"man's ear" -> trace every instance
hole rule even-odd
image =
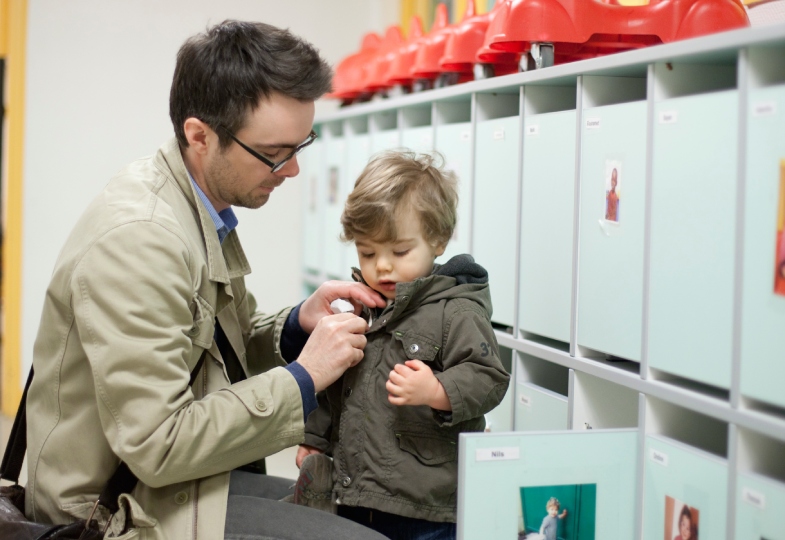
[[[184,123],[184,133],[189,145],[196,153],[202,154],[206,154],[211,141],[217,141],[217,135],[207,124],[195,117],[188,117]]]

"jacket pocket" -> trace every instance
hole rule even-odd
[[[193,306],[193,322],[192,327],[188,330],[188,335],[192,340],[194,344],[204,349],[209,349],[213,343],[215,328],[215,312],[213,307],[203,298],[198,293],[194,293],[192,304]]]
[[[457,444],[453,440],[428,434],[396,431],[395,435],[400,449],[412,455],[421,463],[428,466],[432,466],[455,461],[457,456]]]
[[[407,359],[413,359],[420,360],[424,362],[433,362],[436,358],[440,350],[440,345],[429,339],[411,332],[397,331],[392,332],[393,337],[399,342]]]

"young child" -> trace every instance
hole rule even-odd
[[[548,515],[544,517],[540,530],[540,534],[544,537],[544,540],[557,540],[558,521],[565,518],[567,514],[567,509],[563,510],[559,515],[560,503],[556,497],[551,497],[546,504],[546,510]]]
[[[393,538],[455,539],[456,527],[458,434],[467,431],[484,431],[484,415],[501,402],[510,380],[500,361],[496,339],[490,322],[491,306],[487,272],[468,255],[459,255],[440,266],[433,261],[443,253],[455,227],[457,198],[455,175],[444,170],[431,156],[404,152],[388,152],[370,161],[358,179],[342,213],[343,240],[355,242],[360,264],[354,275],[388,299],[387,308],[370,313],[364,358],[319,396],[320,407],[311,414],[306,425],[305,444],[298,449],[297,466],[313,454],[324,453],[333,456],[332,502],[337,505],[337,513]]]

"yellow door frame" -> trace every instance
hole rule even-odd
[[[1,298],[3,315],[2,319],[0,355],[0,410],[7,415],[15,415],[22,392],[21,364],[22,246],[24,127],[26,49],[26,37],[28,4],[27,0],[0,0],[0,54],[6,62],[5,144],[5,159],[3,175],[6,197],[3,202],[2,281]]]

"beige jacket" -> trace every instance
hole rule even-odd
[[[28,396],[28,478],[26,508],[29,519],[62,524],[86,516],[121,459],[140,480],[134,492],[122,498],[135,526],[123,539],[222,539],[230,470],[303,441],[303,408],[298,384],[286,369],[280,350],[280,335],[289,309],[268,317],[253,314],[254,301],[247,295],[243,276],[251,272],[235,230],[220,245],[212,220],[191,185],[176,141],[172,138],[155,156],[134,162],[112,179],[79,220],[58,258],[46,298],[34,352],[35,377]],[[213,338],[216,316],[250,378],[231,386]],[[210,351],[193,387],[188,386],[190,372],[206,347]],[[126,516],[118,514],[111,523],[117,534]]]

